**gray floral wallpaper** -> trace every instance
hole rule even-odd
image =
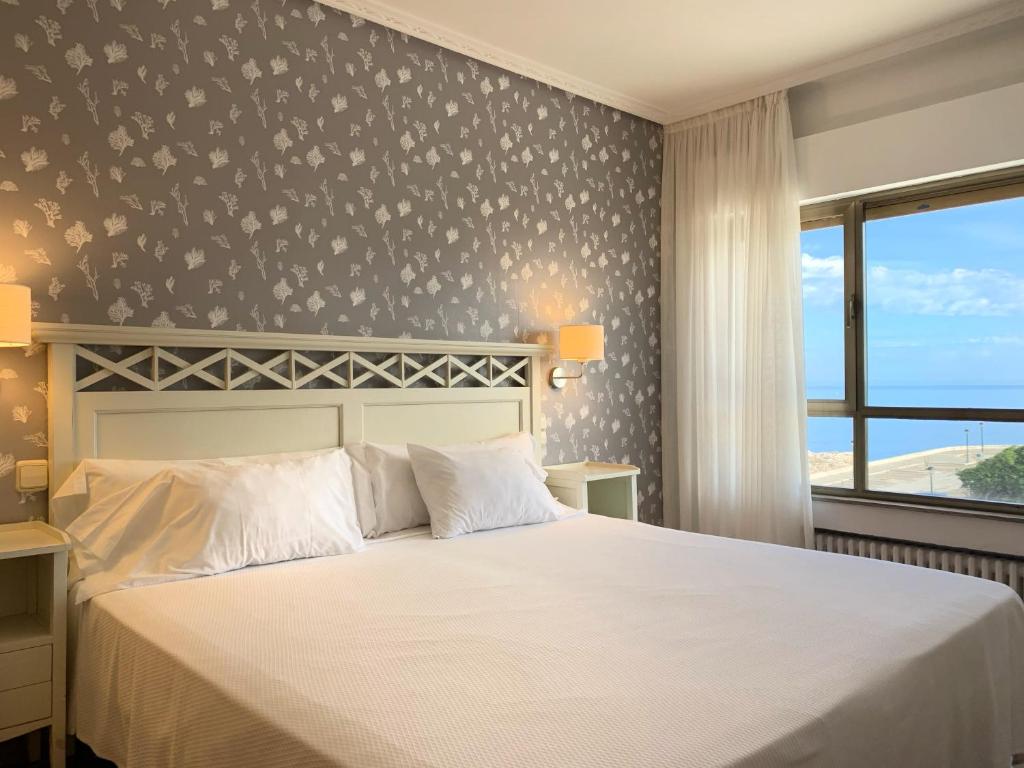
[[[31,285],[37,321],[461,339],[528,340],[568,322],[600,322],[607,331],[607,358],[579,385],[545,395],[549,463],[592,457],[640,465],[641,516],[661,521],[659,418],[659,205],[662,133],[660,126],[304,0],[1,0],[0,13],[0,281]],[[46,454],[45,350],[34,347],[0,353],[0,521],[45,515],[42,498],[21,498],[14,492],[13,463]]]

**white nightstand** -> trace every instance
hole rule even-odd
[[[60,768],[65,765],[66,715],[66,621],[68,551],[72,545],[64,533],[39,521],[0,525],[0,742],[49,726],[50,732],[50,766]]]
[[[640,470],[636,466],[585,461],[544,467],[548,475],[546,485],[563,504],[579,509],[586,509],[588,513],[637,521],[637,480]]]

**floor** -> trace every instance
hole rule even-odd
[[[91,752],[93,751],[83,744],[77,743],[75,750],[75,755],[67,761],[67,768],[116,768],[115,764],[97,757]]]
[[[0,768],[48,768],[49,764],[48,760],[44,760],[32,762],[28,759],[29,749],[27,741],[23,739],[16,739],[3,745],[0,751]],[[96,757],[88,747],[78,742],[75,748],[75,754],[67,760],[67,768],[116,768],[115,764]]]

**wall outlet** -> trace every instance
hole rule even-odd
[[[48,462],[44,460],[24,460],[16,462],[15,484],[17,492],[33,492],[45,490],[48,486]]]

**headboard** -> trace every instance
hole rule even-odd
[[[517,431],[533,432],[542,451],[544,439],[540,405],[542,382],[539,364],[550,348],[537,344],[460,342],[401,339],[48,324],[35,325],[35,339],[48,344],[49,457],[51,495],[83,458],[205,458],[317,449],[361,441],[441,444],[485,439]]]

